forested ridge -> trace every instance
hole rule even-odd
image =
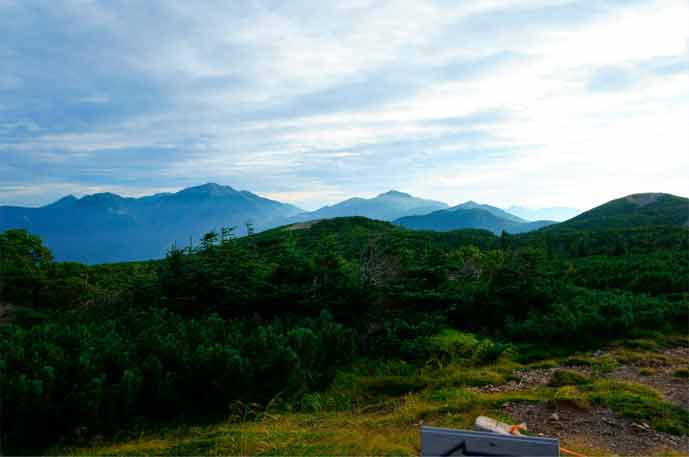
[[[384,222],[354,217],[301,223],[239,238],[229,229],[209,233],[192,246],[171,248],[164,260],[97,265],[55,262],[39,238],[21,229],[0,233],[0,359],[2,407],[2,436],[4,448],[20,452],[45,447],[80,430],[90,434],[112,434],[139,421],[157,421],[172,417],[226,414],[235,403],[263,405],[278,403],[299,410],[311,393],[327,388],[338,370],[357,360],[400,360],[417,365],[444,354],[436,339],[449,330],[478,334],[472,354],[480,360],[494,360],[507,350],[549,350],[560,347],[586,348],[615,338],[640,336],[653,331],[686,331],[689,300],[689,230],[660,218],[658,225],[646,217],[641,225],[596,224],[547,229],[522,235],[496,235],[479,229],[445,232],[412,231]]]

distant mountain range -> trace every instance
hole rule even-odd
[[[426,214],[436,210],[448,208],[446,203],[418,198],[402,192],[392,190],[369,199],[354,197],[330,206],[326,206],[311,212],[305,212],[292,218],[295,221],[304,221],[340,217],[361,216],[373,219],[389,221],[408,215]]]
[[[493,206],[485,204],[479,204],[471,200],[466,202],[450,208],[451,211],[462,210],[473,210],[477,209],[486,211],[490,213],[496,217],[504,219],[512,222],[521,223],[525,223],[530,221],[518,216]]]
[[[498,208],[487,205],[480,205],[473,202],[468,202],[449,209],[436,211],[425,215],[408,216],[397,219],[393,223],[412,229],[420,230],[449,231],[467,228],[482,228],[499,235],[502,231],[514,234],[532,231],[556,223],[552,221],[539,221],[529,222],[508,213]]]
[[[162,257],[173,242],[185,247],[193,239],[195,244],[202,235],[212,229],[237,226],[237,235],[246,233],[245,222],[252,222],[257,230],[262,230],[279,224],[287,218],[304,211],[294,206],[265,198],[246,191],[238,191],[230,187],[211,183],[173,193],[158,194],[140,198],[127,198],[111,193],[102,193],[81,197],[67,196],[50,205],[34,208],[0,206],[0,232],[9,228],[24,228],[33,233],[40,235],[57,259],[94,263],[139,260]]]
[[[57,259],[90,263],[100,263],[161,258],[172,244],[187,246],[193,239],[194,245],[205,232],[223,227],[236,227],[236,235],[246,234],[246,223],[251,223],[256,231],[312,220],[357,216],[386,221],[412,229],[447,231],[466,228],[485,229],[497,234],[503,231],[514,234],[537,230],[593,229],[642,225],[689,225],[689,200],[667,194],[636,194],[616,200],[583,213],[563,223],[547,220],[530,221],[525,217],[491,206],[470,201],[451,207],[442,202],[418,198],[398,191],[390,191],[371,198],[353,198],[308,213],[292,205],[264,198],[247,191],[239,191],[227,186],[210,183],[180,191],[137,198],[126,198],[109,192],[80,197],[68,196],[46,206],[35,208],[0,206],[0,231],[12,228],[23,228],[42,237]]]
[[[495,207],[468,202],[445,210],[436,211],[428,214],[405,217],[395,220],[394,223],[408,228],[439,231],[447,231],[466,228],[483,228],[497,234],[503,231],[514,234],[541,229],[548,231],[581,230],[596,230],[655,225],[689,226],[689,199],[662,193],[644,193],[631,195],[608,202],[561,223],[545,220],[527,221]]]
[[[574,208],[562,207],[550,207],[546,208],[532,209],[521,206],[511,206],[505,210],[509,213],[530,221],[541,220],[549,220],[561,222],[572,218],[583,212],[582,211]]]

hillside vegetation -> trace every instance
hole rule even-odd
[[[655,359],[670,378],[684,367],[680,357],[662,352],[686,343],[686,327],[689,299],[689,229],[665,223],[682,219],[668,214],[678,207],[669,205],[658,209],[658,220],[644,217],[642,226],[618,224],[623,216],[608,213],[614,224],[498,236],[484,230],[462,230],[443,233],[407,230],[389,223],[360,218],[342,218],[300,223],[237,239],[229,229],[207,233],[195,247],[172,248],[162,260],[91,266],[55,262],[39,238],[19,229],[0,234],[0,298],[7,315],[0,324],[0,355],[3,444],[12,453],[34,453],[60,442],[59,452],[164,453],[364,453],[407,454],[415,452],[411,426],[425,420],[452,426],[468,426],[476,413],[489,413],[508,419],[520,413],[523,402],[570,401],[588,405],[592,414],[604,407],[623,418],[645,423],[660,436],[686,436],[687,409],[657,391],[611,381],[599,373]],[[488,390],[520,379],[515,370],[549,369],[564,364],[588,366],[584,378],[562,375],[513,392]],[[592,359],[587,354],[614,341],[637,341],[632,352],[621,345],[604,358]],[[175,421],[204,423],[210,420],[226,424],[195,431],[175,429]],[[131,443],[120,446],[82,447],[102,441]],[[142,430],[151,435],[135,446],[130,439]],[[361,434],[359,443],[344,438],[350,430]],[[263,439],[290,444],[277,450]]]
[[[583,213],[563,223],[552,226],[550,230],[560,231],[565,230],[589,230],[663,225],[670,226],[689,226],[689,199],[664,193],[646,193],[631,195],[612,201]]]

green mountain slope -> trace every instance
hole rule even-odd
[[[672,226],[689,226],[689,199],[665,193],[640,193],[613,200],[600,206],[596,207],[562,223],[544,229],[550,231],[577,230],[593,230],[663,225]]]
[[[392,246],[396,249],[403,247],[413,252],[419,252],[428,247],[440,249],[452,249],[462,246],[471,245],[486,249],[497,246],[498,238],[488,230],[470,229],[447,232],[417,231],[407,229],[389,222],[373,220],[363,217],[343,217],[298,223],[269,230],[256,234],[249,239],[245,238],[238,240],[242,243],[251,243],[263,257],[269,259],[279,257],[284,251],[286,245],[293,245],[308,255],[326,248],[350,260],[359,260],[367,251],[385,249]]]

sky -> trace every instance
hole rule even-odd
[[[634,192],[667,192],[689,197],[689,3],[685,0],[440,0],[258,1],[60,1],[0,0],[0,204],[38,206],[65,196],[108,191],[135,197],[214,181],[310,209],[354,196],[368,197],[393,189],[454,204],[470,199],[505,207],[515,204],[531,207],[566,206],[585,209]]]

